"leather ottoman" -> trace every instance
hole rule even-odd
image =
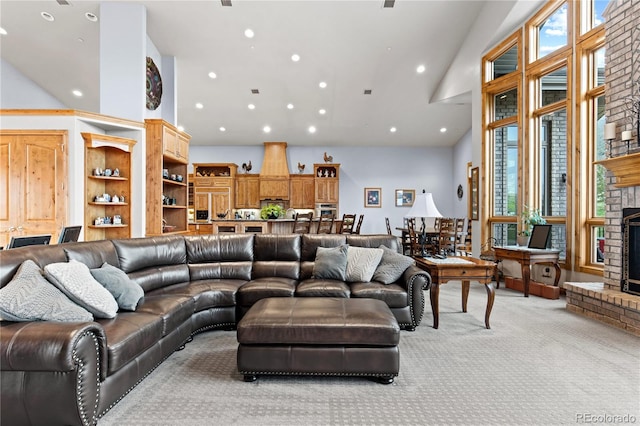
[[[399,370],[399,348],[400,328],[393,314],[384,302],[374,299],[360,299],[316,297],[286,298],[263,299],[254,304],[237,325],[237,339],[239,343],[237,354],[238,371],[244,375],[244,381],[255,381],[258,375],[320,375],[371,376],[386,384],[392,383]]]

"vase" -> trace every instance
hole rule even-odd
[[[517,245],[520,246],[528,246],[529,242],[529,236],[517,236]]]

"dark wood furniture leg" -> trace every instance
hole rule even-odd
[[[439,323],[439,283],[435,282],[431,284],[430,293],[430,298],[433,315],[433,328],[438,329]]]
[[[524,297],[529,297],[530,274],[530,263],[523,260],[521,263],[521,267],[523,283],[524,287]]]
[[[485,325],[487,329],[490,329],[490,324],[489,320],[495,298],[495,290],[491,282],[485,284],[487,292],[487,304],[485,314]]]

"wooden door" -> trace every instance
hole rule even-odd
[[[218,189],[214,189],[212,193],[212,213],[213,219],[217,219],[217,214],[224,213],[230,211],[231,207],[230,198],[230,192],[228,188],[225,189],[222,188]],[[230,215],[227,215],[226,219],[230,219]]]
[[[64,151],[67,135],[66,131],[2,131],[0,135],[0,187],[2,191],[0,198],[0,238],[0,245],[6,245],[12,235],[24,235],[51,234],[54,243],[57,239],[60,229],[66,224],[67,214],[66,155]]]

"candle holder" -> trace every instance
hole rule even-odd
[[[607,158],[611,158],[612,156],[612,142],[615,138],[616,132],[616,123],[606,123],[604,127],[604,139],[608,141],[608,154]]]

